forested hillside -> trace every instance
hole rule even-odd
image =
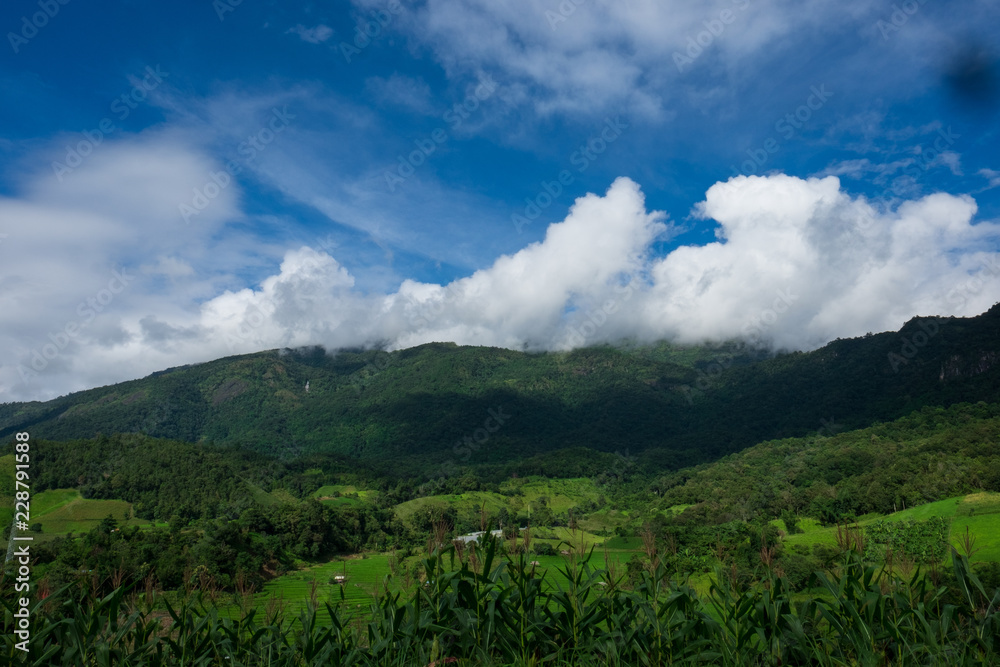
[[[691,505],[685,512],[689,520],[714,523],[736,519],[747,520],[755,516],[774,518],[787,514],[813,517],[829,523],[874,512],[888,514],[913,506],[982,489],[1000,491],[1000,405],[981,402],[941,408],[926,407],[898,420],[827,437],[823,435],[768,441],[708,464],[661,476],[650,487],[661,496],[655,504],[664,508],[679,504]]]
[[[866,427],[875,421],[892,420],[924,406],[944,406],[963,401],[996,400],[1000,382],[1000,306],[976,318],[928,318],[910,321],[901,331],[833,342],[813,352],[770,355],[736,344],[682,348],[671,345],[587,348],[568,353],[526,353],[504,349],[432,344],[395,352],[307,349],[264,352],[163,371],[143,379],[81,392],[46,402],[0,405],[0,437],[28,428],[37,437],[62,440],[120,432],[139,432],[168,439],[238,446],[288,459],[308,453],[337,453],[359,459],[391,460],[402,469],[446,462],[494,463],[522,459],[550,450],[581,446],[604,451],[647,451],[647,459],[669,469],[711,460],[764,440]],[[479,430],[476,448],[468,443]]]

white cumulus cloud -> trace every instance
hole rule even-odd
[[[395,349],[437,340],[535,350],[560,349],[618,340],[698,342],[742,337],[785,349],[811,349],[834,338],[894,329],[915,315],[976,315],[993,305],[1000,277],[998,223],[975,220],[976,204],[970,197],[937,193],[885,211],[842,190],[837,177],[802,179],[784,175],[740,177],[711,186],[694,214],[717,222],[716,242],[677,247],[665,255],[652,252],[655,244],[669,239],[673,229],[665,212],[648,211],[638,183],[619,177],[604,194],[579,197],[564,221],[550,225],[544,238],[446,285],[405,280],[391,293],[362,293],[336,256],[310,247],[287,249],[276,271],[253,287],[224,288],[203,276],[204,264],[184,253],[182,242],[197,238],[215,250],[207,236],[181,237],[177,225],[159,230],[175,212],[165,203],[161,214],[154,202],[175,202],[199,180],[179,180],[176,194],[148,192],[149,221],[137,205],[147,188],[162,187],[163,173],[133,176],[133,189],[114,206],[114,194],[82,186],[49,196],[45,184],[28,188],[25,197],[0,200],[0,221],[29,220],[47,227],[30,243],[35,256],[53,258],[45,271],[33,271],[27,261],[3,277],[1,396],[4,400],[35,398],[144,375],[161,368],[275,347],[320,344],[330,347],[383,344]],[[114,266],[137,266],[129,283],[35,377],[25,380],[21,372],[69,321],[83,322],[76,305],[105,291]],[[28,238],[15,229],[0,247],[0,253]],[[234,194],[214,215],[238,216]],[[231,271],[246,255],[216,256]],[[91,252],[77,263],[66,261],[80,246]],[[183,172],[209,169],[195,160]],[[130,248],[137,243],[143,247],[141,263]],[[81,284],[59,297],[59,287]]]

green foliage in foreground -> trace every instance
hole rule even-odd
[[[364,618],[352,617],[334,605],[325,605],[332,622],[320,625],[314,605],[295,620],[272,613],[261,618],[251,609],[239,620],[224,619],[197,599],[166,607],[166,614],[159,614],[150,597],[131,596],[122,588],[103,598],[88,597],[81,603],[56,595],[34,606],[31,651],[26,657],[14,648],[11,585],[4,586],[4,662],[26,665],[445,665],[511,665],[564,664],[595,665],[996,665],[1000,654],[1000,590],[987,590],[963,555],[953,554],[953,575],[947,585],[933,585],[930,577],[899,578],[885,568],[869,565],[854,551],[846,551],[834,574],[815,573],[811,595],[792,595],[786,580],[768,571],[760,583],[741,589],[720,571],[704,599],[684,582],[672,579],[660,563],[643,568],[630,586],[625,578],[590,566],[588,557],[565,566],[566,584],[548,592],[525,556],[499,560],[495,542],[483,549],[482,560],[462,559],[456,568],[454,550],[437,551],[424,560],[425,584],[406,596],[387,587]]]

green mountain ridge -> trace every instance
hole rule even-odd
[[[765,354],[736,343],[685,347],[662,343],[650,346],[592,347],[565,353],[528,353],[504,349],[433,343],[395,352],[310,348],[266,351],[164,370],[139,380],[78,392],[46,402],[0,404],[0,438],[27,429],[36,437],[54,440],[89,438],[99,434],[138,432],[160,438],[231,445],[288,459],[306,454],[325,453],[395,462],[398,466],[505,463],[571,447],[635,453],[666,470],[706,462],[766,440],[860,428],[906,415],[923,407],[998,400],[1000,384],[1000,305],[973,318],[914,318],[898,331],[837,340],[812,352]]]

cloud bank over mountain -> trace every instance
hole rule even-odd
[[[711,186],[690,217],[716,223],[716,241],[657,253],[656,246],[683,230],[666,212],[648,210],[639,183],[620,177],[603,193],[578,198],[563,221],[550,224],[543,238],[445,285],[405,279],[394,292],[374,293],[360,290],[334,249],[265,247],[219,231],[223,220],[240,219],[238,185],[223,188],[193,226],[178,224],[177,205],[205,184],[188,174],[206,173],[206,163],[173,137],[154,137],[97,154],[73,187],[53,187],[51,178],[26,179],[21,196],[0,199],[0,218],[32,220],[16,235],[4,239],[7,266],[1,298],[10,323],[0,334],[0,400],[47,398],[74,390],[137,377],[161,368],[276,347],[320,344],[332,348],[369,344],[400,348],[437,340],[535,350],[564,350],[602,342],[671,340],[688,343],[740,338],[781,349],[811,349],[835,338],[894,329],[915,315],[976,315],[996,302],[1000,263],[996,248],[1000,224],[976,220],[977,205],[971,197],[937,193],[885,209],[843,191],[837,177],[802,179],[781,174],[735,178]],[[254,288],[240,288],[240,273],[248,266],[274,267]],[[58,301],[39,295],[60,292]]]

